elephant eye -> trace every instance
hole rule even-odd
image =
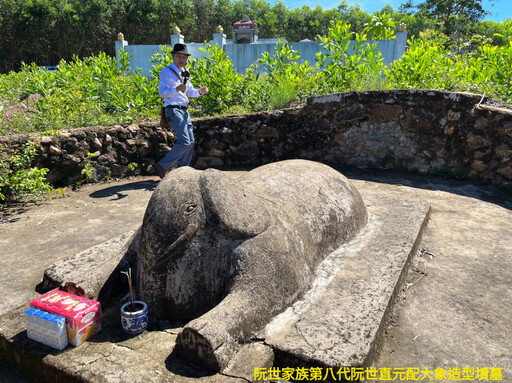
[[[186,208],[186,213],[191,213],[195,211],[196,209],[196,205],[188,205]]]

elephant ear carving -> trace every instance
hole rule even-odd
[[[270,216],[264,205],[262,199],[246,188],[235,179],[217,170],[209,169],[204,171],[199,182],[202,195],[208,224],[213,225],[226,236],[231,238],[238,239],[253,237],[263,232],[270,224]]]

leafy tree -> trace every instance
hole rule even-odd
[[[350,30],[353,32],[360,32],[364,29],[364,25],[369,22],[370,22],[371,16],[365,12],[361,10],[359,4],[353,5],[348,5],[347,0],[343,0],[338,6],[339,17],[336,18],[336,20],[340,20],[347,24],[351,26]]]
[[[339,14],[336,9],[330,10],[323,10],[319,4],[313,9],[306,5],[289,12],[288,19],[288,29],[286,35],[286,39],[289,41],[299,41],[307,38],[308,39],[312,40],[319,36],[326,35],[330,24],[330,21],[339,18]]]
[[[216,0],[213,20],[214,20],[215,27],[221,25],[224,29],[224,33],[229,36],[231,32],[233,25],[238,20],[234,21],[237,17],[235,13],[235,7],[231,0]]]
[[[443,32],[450,35],[454,34],[459,34],[467,27],[469,22],[473,22],[481,20],[490,13],[484,9],[482,4],[483,0],[426,0],[416,5],[414,0],[408,0],[399,8],[405,12],[410,12],[414,10],[421,14],[435,19],[442,22],[441,26]],[[495,0],[488,0],[492,2]]]
[[[395,31],[394,33],[395,24],[390,14],[380,13],[375,15],[371,18],[370,22],[366,23],[363,32],[366,33],[369,39],[391,39],[395,38]]]
[[[487,13],[482,6],[484,0],[409,0],[398,11],[388,4],[372,15],[362,11],[359,5],[349,5],[347,0],[342,0],[336,8],[323,10],[320,4],[313,8],[305,5],[295,9],[289,9],[282,0],[223,0],[0,0],[0,73],[21,69],[23,62],[41,65],[55,65],[61,60],[71,61],[73,57],[84,58],[104,52],[110,56],[114,55],[114,42],[119,32],[123,32],[130,44],[167,44],[172,30],[178,25],[187,41],[203,42],[210,39],[217,26],[222,25],[228,37],[235,23],[246,15],[257,22],[261,38],[283,38],[289,41],[298,41],[327,35],[331,21],[339,20],[351,25],[352,38],[373,23],[373,29],[381,20],[376,20],[379,14],[388,14],[396,26],[405,22],[409,36],[418,36],[427,29],[434,29],[459,40],[459,46],[471,45],[473,50],[491,39],[494,45],[505,46],[505,39],[495,34],[505,34],[503,29],[498,23],[478,21]],[[483,37],[471,40],[473,33]]]
[[[465,16],[469,20],[477,21],[482,19],[487,15],[491,13],[483,9],[482,0],[427,0],[415,5],[413,0],[406,0],[408,1],[401,6],[401,10],[408,11],[415,9],[433,17],[440,19],[445,20],[450,16]]]
[[[194,4],[196,20],[196,40],[194,41],[200,42],[209,41],[212,37],[212,35],[215,31],[215,20],[212,18],[215,14],[214,9],[215,5],[213,0],[194,0]]]
[[[492,21],[486,21],[488,20],[477,23],[474,23],[470,32],[473,35],[479,35],[487,37],[492,39],[492,45],[503,46],[507,43],[506,39],[502,37],[506,32],[504,27],[504,23],[499,23]]]
[[[407,27],[408,36],[415,37],[419,37],[420,32],[424,31],[428,29],[440,29],[438,23],[434,19],[430,18],[423,14],[417,13],[414,15],[400,13],[401,16],[398,24],[403,24]]]

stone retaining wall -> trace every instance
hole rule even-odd
[[[308,159],[335,165],[349,165],[362,168],[384,168],[424,172],[440,172],[456,177],[467,176],[505,186],[512,184],[512,110],[480,105],[481,95],[427,91],[400,91],[351,92],[310,98],[305,106],[247,115],[195,119],[196,153],[191,164],[197,168],[256,165],[292,158]],[[41,144],[37,164],[49,168],[48,180],[55,184],[70,184],[83,179],[82,171],[86,166],[95,179],[143,174],[151,174],[150,164],[163,157],[175,140],[172,131],[163,130],[154,122],[142,122],[137,124],[87,128],[63,131],[54,135],[27,135],[0,137],[0,143],[7,155],[28,140],[36,139]]]

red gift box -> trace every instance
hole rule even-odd
[[[30,302],[30,306],[65,318],[66,322],[67,335],[69,343],[75,346],[78,346],[91,336],[101,330],[101,306],[99,302],[55,289]]]

